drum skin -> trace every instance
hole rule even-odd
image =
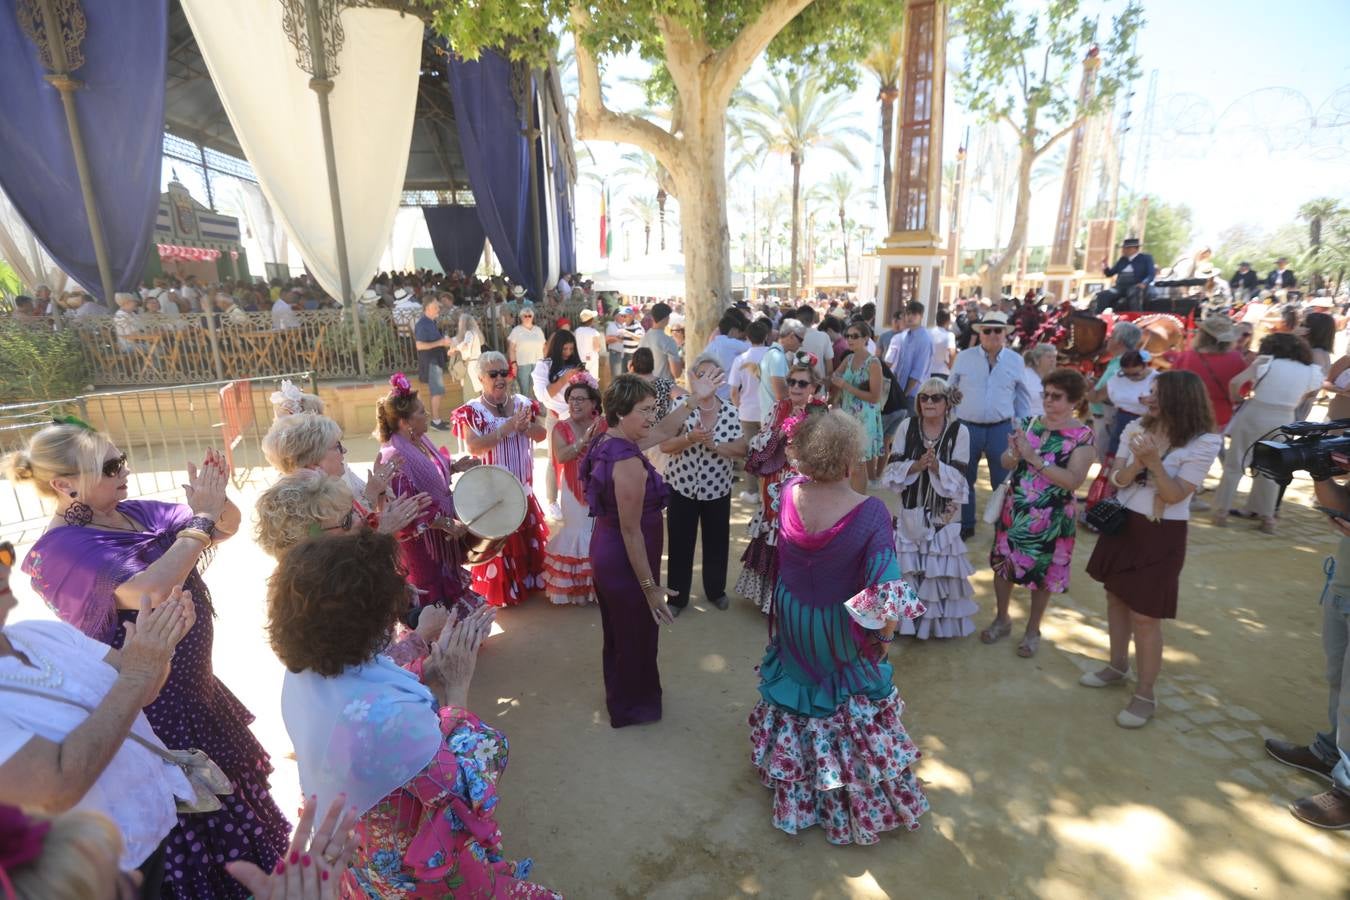
[[[459,476],[453,490],[457,518],[468,526],[468,532],[460,538],[466,565],[478,565],[498,556],[509,538],[524,522],[527,509],[527,499],[523,486],[510,471],[500,466],[480,465],[466,471]]]

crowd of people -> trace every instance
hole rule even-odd
[[[363,896],[558,896],[531,879],[530,861],[508,858],[494,813],[509,749],[504,735],[468,708],[475,659],[499,608],[534,599],[598,609],[604,639],[597,679],[615,729],[662,719],[659,636],[693,602],[695,549],[702,544],[700,597],[716,610],[729,610],[734,593],[766,615],[768,636],[749,725],[750,762],[771,796],[772,825],[791,834],[818,824],[832,844],[875,843],[882,831],[917,828],[927,805],[887,651],[895,639],[1000,641],[1011,634],[1013,589],[1031,592],[1016,656],[1036,657],[1049,600],[1067,591],[1081,529],[1098,531],[1085,570],[1105,591],[1110,653],[1083,687],[1134,686],[1114,721],[1138,729],[1154,718],[1166,620],[1177,618],[1191,512],[1211,507],[1215,525],[1239,515],[1273,531],[1281,490],[1257,477],[1245,512],[1232,508],[1248,445],[1271,427],[1294,420],[1323,389],[1344,406],[1350,361],[1330,359],[1337,321],[1314,304],[1254,340],[1231,315],[1205,316],[1189,347],[1150,355],[1135,324],[1117,322],[1107,344],[1112,364],[1093,382],[1034,339],[1012,348],[1030,303],[929,310],[909,300],[878,335],[873,308],[834,299],[787,309],[731,305],[700,353],[686,348],[679,310],[661,301],[644,310],[601,298],[571,325],[521,303],[502,352],[489,348],[467,312],[454,336],[439,330],[441,292],[419,287],[415,334],[420,388],[397,373],[372,414],[380,455],[364,477],[347,466],[342,429],[316,397],[283,383],[262,449],[281,477],[259,496],[251,517],[257,541],[277,562],[267,592],[268,641],[287,669],[280,698],[307,805],[296,833],[269,793],[270,759],[248,730],[252,715],[211,671],[213,597],[203,576],[215,546],[236,534],[246,516],[228,497],[225,458],[213,451],[189,470],[183,503],[127,499],[130,460],[111,438],[74,418],[44,427],[3,464],[10,480],[32,482],[55,512],[21,567],[61,622],[6,622],[13,595],[0,585],[0,692],[10,693],[0,711],[0,805],[0,813],[35,849],[4,864],[19,897],[55,897],[50,880],[88,876],[46,863],[56,844],[77,845],[110,885],[126,874],[126,897],[249,897],[271,880]],[[1348,536],[1326,602],[1329,668],[1334,669],[1331,728],[1308,747],[1268,741],[1273,757],[1335,781],[1332,790],[1296,804],[1299,818],[1325,828],[1350,826],[1349,687],[1343,681],[1350,556]],[[519,494],[520,514],[505,534],[484,535],[460,490],[484,464],[511,481],[490,508]],[[981,629],[968,542],[987,524],[995,607]],[[740,575],[728,593],[734,500],[751,508]],[[442,408],[454,355],[465,362],[460,406]],[[1350,509],[1350,492],[1324,480],[1317,495],[1330,509]],[[1094,464],[1100,465],[1095,516],[1078,499]],[[1201,497],[1207,471],[1222,456],[1224,473],[1209,505]],[[993,496],[980,516],[974,492],[983,458]],[[463,455],[438,445],[434,432],[453,432]],[[536,447],[548,454],[547,477],[535,484]],[[16,563],[12,548],[0,548],[0,575]]]

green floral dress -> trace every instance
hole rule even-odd
[[[997,576],[1035,590],[1062,593],[1067,592],[1076,532],[1077,505],[1073,493],[1051,483],[1044,475],[1023,462],[1009,476],[1009,486],[998,522],[990,555],[990,564]],[[1019,424],[1046,465],[1066,466],[1075,448],[1094,445],[1092,427],[1079,425],[1057,431],[1047,429],[1039,417]]]
[[[881,402],[868,403],[845,389],[840,391],[839,408],[856,417],[863,426],[865,432],[863,446],[862,461],[868,461],[881,455],[884,451],[884,439],[880,412]],[[851,386],[864,391],[869,388],[869,363],[874,357],[870,357],[859,369],[852,368],[852,359],[837,371]]]

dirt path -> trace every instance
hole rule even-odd
[[[896,642],[893,654],[907,725],[926,756],[918,765],[933,808],[917,834],[888,833],[872,847],[832,847],[818,829],[788,837],[770,825],[770,797],[749,767],[747,716],[756,699],[755,668],[767,637],[763,618],[745,602],[719,613],[696,593],[694,607],[661,634],[666,717],[657,725],[613,731],[604,716],[599,668],[600,628],[597,610],[532,605],[504,611],[481,657],[470,698],[475,711],[507,732],[513,752],[499,813],[508,855],[534,856],[537,879],[581,900],[612,898],[1133,897],[1344,897],[1350,889],[1350,840],[1301,825],[1284,808],[1292,799],[1321,789],[1319,783],[1266,759],[1260,739],[1271,734],[1302,740],[1326,722],[1319,631],[1321,562],[1335,542],[1308,505],[1307,491],[1293,489],[1279,537],[1267,537],[1237,520],[1226,530],[1193,527],[1178,624],[1169,625],[1159,717],[1143,731],[1125,732],[1112,719],[1127,697],[1123,689],[1093,691],[1076,686],[1080,671],[1105,654],[1104,595],[1082,571],[1091,550],[1090,536],[1077,547],[1073,594],[1051,608],[1039,657],[1024,661],[1013,654],[1027,597],[1015,594],[1015,638],[987,648],[973,636],[956,642]],[[293,809],[299,792],[278,702],[281,669],[263,638],[263,585],[273,563],[249,542],[224,546],[208,575],[219,613],[215,658],[219,675],[259,717],[254,729],[275,755],[274,789],[284,809]],[[970,544],[983,623],[992,605],[987,526]],[[27,596],[15,618],[46,614]],[[749,511],[737,503],[733,512],[742,525]],[[736,559],[744,528],[734,527]]]

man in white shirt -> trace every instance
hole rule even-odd
[[[724,313],[719,323],[719,333],[708,342],[704,352],[717,360],[727,378],[727,383],[717,390],[718,396],[725,400],[731,397],[730,379],[732,367],[737,357],[750,348],[750,344],[741,339],[742,331],[741,319],[733,313]]]
[[[559,279],[556,287],[564,303],[570,299],[573,289],[570,283],[570,278],[567,274],[563,274]]]
[[[274,302],[271,309],[272,319],[272,331],[278,331],[300,327],[300,322],[290,298],[298,299],[296,290],[288,294],[284,294]]]
[[[816,327],[817,317],[815,310],[806,304],[795,310],[795,317],[807,328],[801,348],[817,357],[817,362],[814,367],[821,383],[827,383],[829,374],[833,372],[833,345],[828,335],[822,332]]]
[[[578,355],[589,373],[598,380],[599,378],[600,357],[604,341],[600,333],[592,324],[597,317],[596,311],[592,309],[582,309],[578,317],[581,323],[574,333],[576,341]]]
[[[203,295],[195,275],[188,275],[178,293],[183,299],[187,301],[189,308],[195,311],[200,308],[200,301]]]
[[[78,305],[73,310],[71,314],[74,319],[85,319],[95,317],[106,316],[110,314],[107,308],[98,303],[87,293],[80,292],[73,295]]]
[[[734,359],[727,373],[731,402],[736,405],[747,443],[761,430],[764,412],[761,403],[760,378],[760,364],[768,349],[767,343],[770,332],[770,325],[767,319],[758,318],[747,326],[748,348]],[[758,484],[755,476],[747,472],[747,489],[740,494],[741,501],[753,503],[758,501]]]
[[[678,380],[683,372],[683,364],[680,358],[680,349],[674,338],[665,332],[672,313],[671,307],[663,302],[659,302],[652,307],[651,313],[653,322],[652,327],[642,338],[640,346],[650,349],[653,354],[654,364],[653,375],[657,378],[669,378]]]
[[[807,330],[805,325],[796,319],[788,318],[779,323],[779,340],[770,346],[760,361],[760,401],[762,421],[767,422],[778,402],[787,396],[786,378],[788,369],[788,356],[800,350]]]
[[[984,454],[989,470],[991,488],[997,489],[1007,475],[1001,463],[1015,419],[1027,416],[1030,405],[1024,374],[1025,365],[1021,357],[1005,346],[1008,323],[1006,313],[989,311],[974,327],[979,339],[978,346],[961,351],[956,356],[949,379],[952,386],[960,389],[963,396],[955,411],[957,417],[970,433],[970,460],[965,475],[970,488],[969,498],[962,508],[962,535],[965,540],[975,532],[975,484],[980,456]]]
[[[422,306],[407,288],[400,287],[394,291],[393,297],[395,302],[392,313],[392,318],[397,331],[400,335],[410,337],[416,322],[422,316]]]
[[[955,333],[951,329],[951,314],[945,307],[939,307],[935,318],[936,324],[928,329],[932,341],[933,349],[930,375],[946,380],[951,370],[951,366],[957,351],[957,341]]]

